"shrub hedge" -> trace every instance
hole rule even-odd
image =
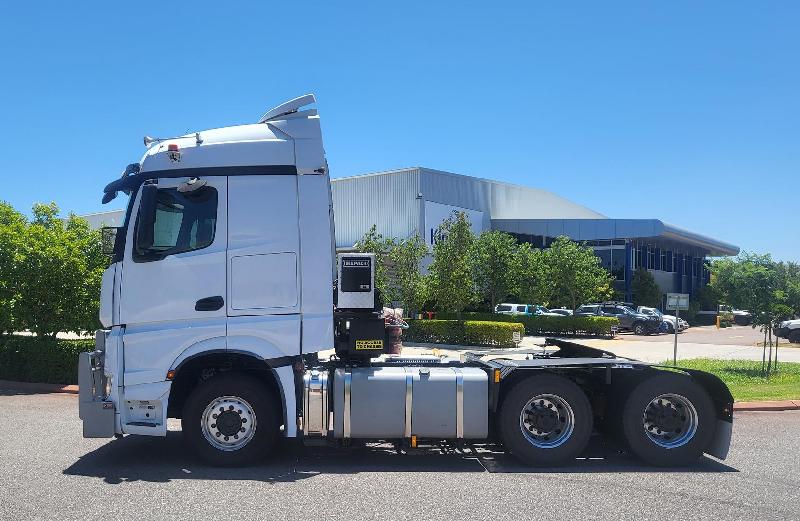
[[[68,340],[60,340],[44,339],[39,337],[15,335],[0,335],[0,379],[29,382],[65,384],[77,384],[78,374],[78,353],[94,350],[94,339]]]
[[[523,336],[525,327],[520,323],[505,321],[500,322],[496,321],[422,320],[408,320],[409,329],[403,332],[403,338],[409,341],[462,345],[471,345],[501,347],[514,347],[513,334],[516,330]]]
[[[613,326],[619,326],[618,318],[610,317],[580,316],[552,316],[510,315],[475,312],[464,312],[461,317],[466,320],[486,320],[500,322],[507,322],[522,323],[525,327],[525,335],[547,335],[594,336],[611,336]],[[437,318],[446,320],[455,318],[455,314],[443,313],[437,313]]]

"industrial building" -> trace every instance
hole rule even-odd
[[[489,229],[511,233],[520,241],[546,248],[559,235],[593,247],[601,262],[616,277],[615,285],[630,301],[633,271],[640,266],[648,269],[664,292],[692,293],[708,282],[707,257],[735,255],[740,251],[736,246],[668,224],[656,218],[630,219],[614,219],[544,190],[424,168],[416,167],[341,178],[331,180],[336,229],[336,245],[339,250],[348,250],[375,224],[378,232],[387,237],[404,238],[419,233],[430,247],[435,240],[437,227],[455,211],[465,212],[476,234]],[[94,226],[119,224],[121,211],[86,216]]]
[[[408,168],[332,180],[337,249],[348,249],[374,224],[383,236],[402,238],[419,233],[430,247],[435,240],[437,226],[455,211],[463,211],[469,219],[476,234],[488,229],[509,232],[522,242],[528,242],[538,247],[547,247],[557,237],[563,235],[593,247],[601,262],[616,278],[615,284],[631,301],[631,286],[634,270],[640,266],[648,269],[664,292],[693,292],[709,281],[706,257],[736,255],[740,250],[736,246],[673,226],[655,218],[633,219],[613,219],[547,191],[533,188],[423,168]]]

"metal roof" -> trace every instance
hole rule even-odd
[[[740,252],[737,246],[674,226],[657,219],[554,219],[492,219],[492,229],[514,233],[555,237],[563,235],[577,241],[650,238],[694,246],[705,251],[707,255],[714,256],[736,255]]]

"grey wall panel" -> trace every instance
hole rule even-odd
[[[590,219],[605,218],[602,214],[543,190],[429,169],[420,168],[420,186],[426,200],[483,211],[488,214],[490,219],[533,219],[537,218]]]
[[[419,191],[419,172],[416,168],[338,179],[333,179],[331,183],[336,231],[336,244],[339,249],[353,246],[374,223],[379,233],[389,237],[405,238],[421,230],[420,215],[420,200],[416,198]]]

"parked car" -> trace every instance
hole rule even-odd
[[[557,308],[555,309],[549,309],[550,313],[553,313],[564,316],[572,316],[573,314],[573,310],[562,308]]]
[[[512,315],[517,314],[531,314],[529,311],[529,306],[525,304],[502,303],[495,306],[494,311],[495,313]]]
[[[667,324],[666,332],[673,333],[675,332],[676,324],[677,321],[677,328],[678,332],[682,332],[690,326],[685,320],[672,315],[666,315],[656,308],[643,306],[639,306],[635,311],[648,315],[660,316],[663,321]]]
[[[554,312],[545,307],[541,305],[533,305],[533,315],[550,316],[563,316],[562,314]]]
[[[558,316],[562,316],[561,314],[553,313],[545,307],[540,305],[521,304],[511,303],[504,303],[496,305],[494,311],[494,313],[516,315],[520,314],[529,315]]]
[[[698,312],[696,316],[698,321],[705,324],[712,324],[716,322],[718,316],[721,317],[727,317],[733,321],[736,325],[750,325],[753,319],[752,314],[748,311],[735,309],[728,305],[720,304],[716,310],[702,310]]]
[[[778,328],[775,331],[777,336],[788,340],[792,343],[796,343],[800,344],[800,319],[796,319],[794,320],[788,320],[780,323]]]
[[[642,314],[635,311],[630,307],[617,303],[605,303],[601,304],[589,304],[580,306],[574,315],[583,316],[601,316],[616,317],[619,321],[621,330],[628,330],[633,332],[638,335],[651,334],[658,333],[662,325],[663,320],[659,317]]]

